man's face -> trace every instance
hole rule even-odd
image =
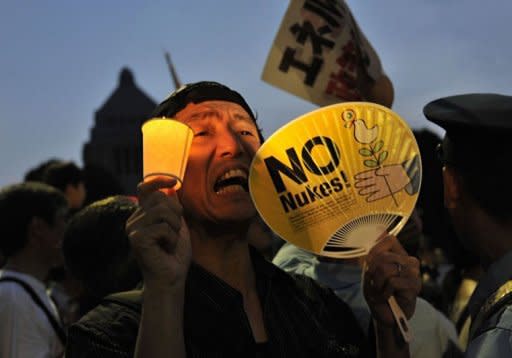
[[[83,205],[86,198],[86,192],[85,185],[83,181],[76,184],[68,184],[65,191],[66,199],[67,197],[69,207],[72,209],[80,209]]]
[[[47,262],[53,266],[57,266],[63,264],[62,247],[62,243],[66,226],[66,222],[68,214],[68,207],[64,207],[56,211],[53,223],[47,223],[43,219],[41,222],[43,223],[40,234],[42,235],[42,249],[45,253]]]
[[[472,216],[473,210],[470,210],[471,207],[467,205],[467,200],[463,199],[468,196],[466,195],[462,184],[462,180],[456,169],[446,164],[443,168],[444,201],[444,205],[449,212],[454,229],[461,244],[467,249],[475,253],[479,252],[477,242],[474,241],[473,236],[474,230],[473,225],[475,221],[474,217]]]
[[[260,144],[257,127],[249,115],[240,105],[225,101],[207,101],[197,104],[190,103],[175,116],[178,120],[187,124],[194,130],[194,136],[182,188],[179,191],[180,200],[187,213],[198,220],[217,223],[247,220],[255,215],[255,210],[248,191],[248,174],[251,161]]]

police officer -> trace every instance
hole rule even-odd
[[[512,294],[508,294],[512,289],[512,181],[509,174],[512,161],[512,96],[493,94],[465,94],[438,99],[427,104],[424,108],[424,114],[427,118],[445,129],[446,133],[442,143],[439,147],[439,155],[443,163],[444,203],[450,214],[458,237],[467,248],[479,256],[485,271],[468,303],[470,325],[466,357],[499,357],[512,356]]]

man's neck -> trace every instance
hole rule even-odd
[[[481,215],[473,220],[479,224],[479,230],[475,230],[475,235],[479,235],[474,239],[477,243],[478,249],[483,267],[487,270],[488,266],[499,259],[505,254],[512,251],[512,224],[510,221],[506,222],[499,222],[491,218],[487,215]]]
[[[218,235],[213,237],[202,232],[200,236],[199,231],[191,229],[191,236],[193,261],[221,279],[231,286],[236,289],[245,297],[251,291],[255,290],[255,276],[250,256],[249,247],[246,239],[240,232],[238,237],[234,234]]]
[[[256,281],[254,268],[252,264],[247,237],[247,230],[248,226],[231,226],[230,230],[226,230],[224,233],[220,230],[201,231],[201,225],[191,225],[190,230],[192,249],[192,257],[195,262],[240,292],[243,298],[244,308],[252,330],[254,338],[256,342],[265,342],[268,338],[266,332],[263,315],[263,311],[256,287]],[[214,235],[211,231],[215,231]]]
[[[18,255],[8,258],[6,263],[4,269],[32,276],[42,282],[45,282],[50,268],[45,264],[33,258],[26,254],[18,254]]]

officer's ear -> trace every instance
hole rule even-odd
[[[457,172],[453,167],[448,166],[444,166],[443,169],[444,198],[444,206],[448,209],[454,209],[460,201],[462,189],[462,182],[461,178]]]

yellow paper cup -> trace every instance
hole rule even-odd
[[[171,177],[177,179],[177,183],[174,189],[179,189],[182,184],[193,136],[193,130],[188,125],[173,119],[163,117],[150,119],[142,125],[143,143],[143,180],[147,181],[159,176]]]

